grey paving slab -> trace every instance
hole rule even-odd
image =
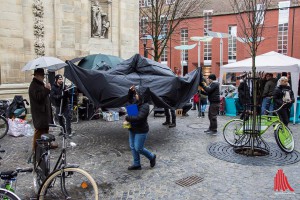
[[[207,129],[209,122],[207,118],[196,118],[196,111],[190,111],[188,117],[179,117],[175,129],[160,125],[164,122],[164,117],[153,117],[153,113],[149,116],[150,132],[145,146],[157,155],[157,164],[154,168],[150,168],[148,160],[142,157],[142,171],[128,171],[127,167],[131,164],[131,154],[128,145],[128,132],[122,128],[122,120],[115,122],[107,122],[100,119],[89,121],[81,121],[77,124],[73,124],[76,135],[70,140],[78,145],[73,148],[68,148],[68,162],[80,164],[80,167],[89,172],[95,179],[99,187],[101,199],[210,199],[222,200],[227,199],[300,199],[300,163],[283,166],[253,166],[241,165],[220,160],[211,156],[207,152],[207,146],[215,142],[224,141],[222,134],[215,136],[208,135],[202,132]],[[0,170],[13,169],[17,167],[30,167],[27,160],[31,146],[32,137],[21,137],[17,138],[6,136],[0,142],[6,153],[2,154]],[[34,196],[31,174],[21,174],[18,178],[17,189],[16,193],[24,200]],[[274,179],[278,169],[283,169],[294,192],[277,193],[273,191]],[[182,187],[174,183],[178,180],[193,175],[204,177],[203,181],[189,187]],[[299,150],[300,125],[291,125],[289,125],[294,134],[296,150]],[[223,125],[233,117],[218,116],[220,134]],[[267,142],[276,143],[271,129],[264,136]],[[53,159],[58,156],[59,150],[53,150]],[[61,145],[59,135],[57,139]]]

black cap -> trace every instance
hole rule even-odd
[[[55,77],[55,81],[59,80],[57,79],[63,78],[61,74],[57,74]]]
[[[211,74],[207,77],[212,80],[216,80],[216,75],[215,74]]]
[[[32,75],[45,75],[44,69],[42,68],[38,68],[34,70],[34,74]]]

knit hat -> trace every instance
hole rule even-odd
[[[215,74],[211,74],[207,77],[212,80],[216,80],[216,75]]]
[[[57,79],[63,78],[61,74],[57,74],[55,77],[55,81],[59,80]]]

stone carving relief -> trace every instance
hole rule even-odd
[[[94,37],[107,38],[108,36],[108,34],[107,34],[110,27],[110,22],[108,19],[108,15],[106,10],[101,6],[99,1],[95,0],[91,2],[91,25],[91,36]],[[109,1],[107,1],[107,3],[112,3]]]
[[[44,9],[43,5],[42,0],[34,0],[33,6],[34,24],[34,37],[35,35],[34,49],[37,56],[44,56],[45,54],[44,34],[44,25],[43,21]]]

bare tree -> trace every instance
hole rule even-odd
[[[238,27],[238,37],[237,39],[245,43],[249,48],[247,49],[252,59],[252,71],[253,89],[252,94],[253,110],[252,131],[256,132],[256,122],[257,124],[256,118],[258,114],[257,105],[258,82],[254,80],[256,80],[257,76],[255,59],[257,54],[258,49],[261,44],[263,40],[264,25],[266,14],[266,12],[270,5],[272,1],[270,0],[230,0],[231,5],[234,11],[237,15]]]
[[[232,8],[237,15],[238,27],[238,33],[239,40],[244,42],[249,48],[247,49],[249,54],[252,58],[252,75],[255,79],[256,71],[255,58],[257,54],[258,49],[261,44],[263,40],[263,33],[265,25],[264,22],[265,22],[266,12],[270,5],[273,0],[230,0]],[[254,93],[254,101],[256,101],[256,96],[257,92]],[[256,102],[253,103],[256,105]]]
[[[199,12],[199,11],[208,0],[140,0],[140,4],[143,4],[140,8],[140,21],[141,19],[140,33],[143,38],[146,35],[151,38],[153,42],[153,46],[154,54],[153,56],[155,61],[158,61],[164,51],[171,36],[174,32],[180,23]]]

